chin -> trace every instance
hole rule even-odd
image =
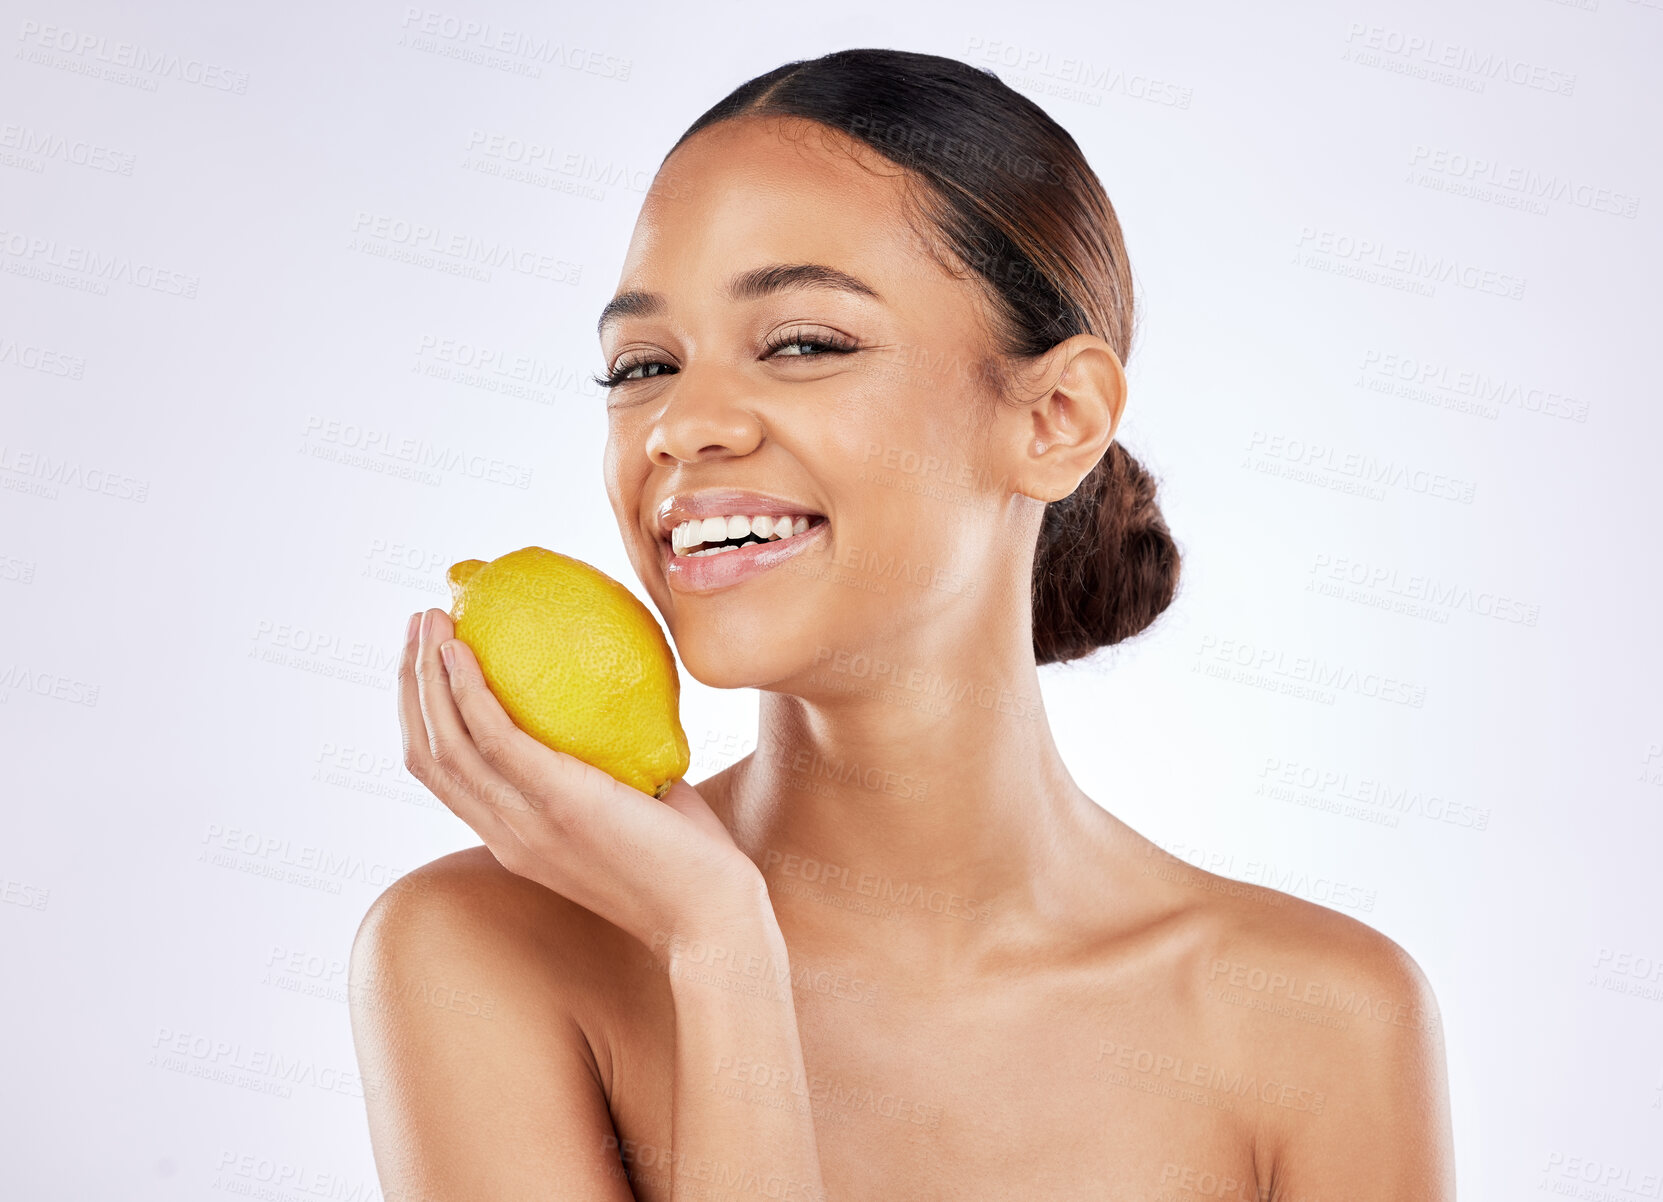
[[[688,675],[707,687],[722,689],[761,687],[776,678],[770,666],[753,653],[754,648],[749,642],[720,638],[695,638],[677,644],[676,651]]]
[[[686,623],[676,632],[675,650],[685,672],[703,685],[718,689],[764,688],[814,672],[815,640],[776,621],[764,622],[742,631],[730,627],[714,628]]]

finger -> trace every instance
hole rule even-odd
[[[510,849],[520,841],[502,818],[503,811],[526,808],[524,797],[479,757],[451,699],[437,646],[453,629],[449,618],[443,611],[429,610],[422,616],[421,633],[412,654],[419,723],[413,735],[421,744],[420,761],[427,772],[423,782],[496,851]]]
[[[398,691],[398,713],[401,730],[401,743],[405,766],[418,781],[423,781],[426,775],[425,764],[429,756],[425,723],[421,714],[414,669],[421,614],[415,614],[410,621],[397,674]]]
[[[528,804],[561,829],[582,820],[582,811],[591,811],[604,802],[604,795],[625,792],[642,796],[606,773],[575,757],[549,748],[519,727],[490,690],[476,656],[463,640],[446,640],[452,658],[447,673],[450,695],[459,718],[484,762],[522,792]]]
[[[723,841],[732,842],[731,834],[700,793],[686,782],[684,778],[678,778],[661,799],[663,803],[681,814],[703,831]]]
[[[516,725],[489,689],[475,656],[461,640],[451,640],[450,688],[457,708],[480,756],[510,784],[518,789],[538,816],[534,822],[513,815],[510,823],[523,840],[556,870],[623,850],[642,860],[657,860],[666,848],[687,846],[687,816],[574,756],[548,747]],[[724,828],[710,815],[723,840],[732,843]],[[698,795],[681,781],[686,792]]]
[[[528,851],[531,868],[521,873],[628,930],[653,930],[660,923],[650,885],[688,872],[692,858],[714,883],[738,882],[741,869],[756,870],[697,792],[680,779],[670,786],[676,803],[669,806],[578,758],[545,745],[517,726],[490,689],[477,659],[463,641],[452,638],[440,644],[449,650],[448,685],[455,705],[479,755],[525,797],[532,810],[503,816]],[[710,833],[700,837],[690,826],[699,826]]]
[[[419,652],[420,625],[424,615],[418,612],[412,617],[398,671],[399,706],[403,759],[406,769],[452,812],[472,829],[505,867],[509,856],[523,846],[493,811],[478,812],[434,764],[425,717],[422,713],[416,669]]]
[[[455,807],[447,795],[451,792],[433,759],[429,733],[422,709],[416,669],[420,650],[420,627],[424,614],[416,613],[409,628],[397,675],[399,691],[398,706],[404,764],[411,775],[455,812]]]

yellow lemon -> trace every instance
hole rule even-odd
[[[448,569],[456,636],[474,652],[491,691],[518,726],[541,743],[582,760],[645,793],[660,798],[690,765],[689,745],[679,719],[679,678],[671,649],[655,618],[626,587],[585,562],[533,545],[489,561],[465,560]]]

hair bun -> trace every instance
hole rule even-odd
[[[1074,492],[1046,508],[1036,549],[1032,589],[1034,650],[1037,664],[1065,662],[1123,641],[1145,630],[1173,602],[1180,575],[1181,555],[1156,501],[1157,480],[1116,441]]]

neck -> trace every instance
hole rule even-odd
[[[847,945],[851,933],[882,934],[881,944],[916,964],[961,962],[988,947],[1034,934],[1102,893],[1102,851],[1117,825],[1074,784],[1050,735],[1030,645],[1000,649],[960,639],[949,646],[894,663],[820,649],[811,676],[786,691],[763,691],[757,751],[724,774],[716,803],[739,846],[762,868],[792,944],[830,939]]]

